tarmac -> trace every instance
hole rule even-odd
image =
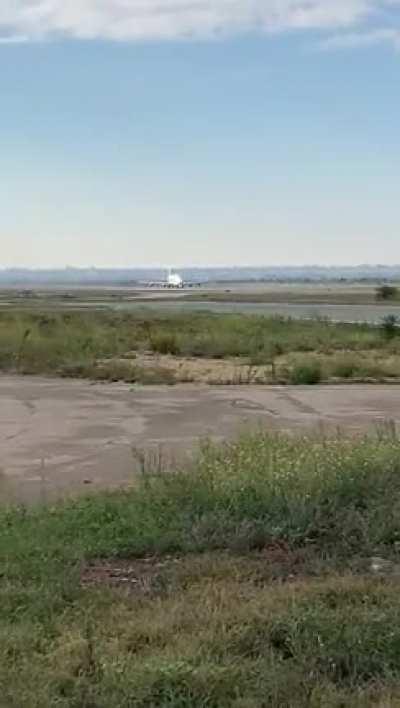
[[[193,455],[201,442],[209,438],[218,441],[232,438],[247,430],[273,430],[302,432],[339,430],[350,434],[384,425],[386,421],[400,423],[400,385],[345,385],[306,387],[276,386],[223,386],[189,385],[138,387],[126,384],[101,384],[75,380],[34,377],[0,376],[0,502],[24,503],[47,502],[67,495],[133,484],[139,471],[155,465],[166,468],[182,463]]]

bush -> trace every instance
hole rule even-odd
[[[321,382],[322,378],[322,372],[321,365],[316,361],[305,362],[296,364],[290,372],[290,383],[297,385],[315,385]]]
[[[400,324],[399,325],[399,320],[397,316],[390,314],[383,318],[382,323],[382,328],[384,335],[387,339],[391,339],[395,337],[398,333]]]
[[[397,287],[388,285],[382,285],[377,288],[376,292],[376,296],[377,300],[384,300],[384,301],[397,299],[399,295],[399,291]]]
[[[150,347],[153,352],[158,353],[164,355],[178,355],[180,352],[180,348],[175,334],[160,332],[156,333],[152,333],[150,337]]]
[[[348,357],[342,357],[334,360],[331,372],[332,376],[340,378],[349,379],[354,377],[358,372],[358,364],[356,360],[352,358]]]

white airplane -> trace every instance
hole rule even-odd
[[[179,274],[175,273],[172,272],[172,269],[168,269],[167,287],[172,288],[176,288],[180,289],[184,287],[184,282],[182,278]]]
[[[166,280],[160,281],[154,281],[146,283],[147,287],[159,288],[182,289],[185,287],[185,283],[183,279],[179,274],[174,272],[169,267]]]

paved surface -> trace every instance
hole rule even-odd
[[[138,388],[123,384],[92,384],[88,382],[24,377],[0,377],[0,500],[25,501],[47,500],[71,492],[125,484],[133,480],[139,464],[137,450],[147,450],[150,457],[157,457],[159,449],[165,463],[189,453],[201,439],[210,436],[218,439],[232,436],[249,427],[286,430],[309,429],[319,425],[350,430],[368,428],[387,420],[400,421],[400,386],[267,387],[247,386],[214,387],[200,386],[154,387]]]

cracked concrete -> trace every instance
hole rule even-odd
[[[137,387],[125,384],[93,384],[89,382],[28,377],[2,376],[0,382],[0,500],[29,502],[52,499],[69,493],[128,484],[134,480],[138,465],[134,449],[153,451],[156,456],[160,448],[166,462],[189,456],[200,440],[209,437],[218,440],[231,437],[245,429],[309,430],[318,426],[354,431],[368,428],[387,420],[400,421],[400,386],[331,386],[309,387],[231,386],[184,385],[172,387]]]

